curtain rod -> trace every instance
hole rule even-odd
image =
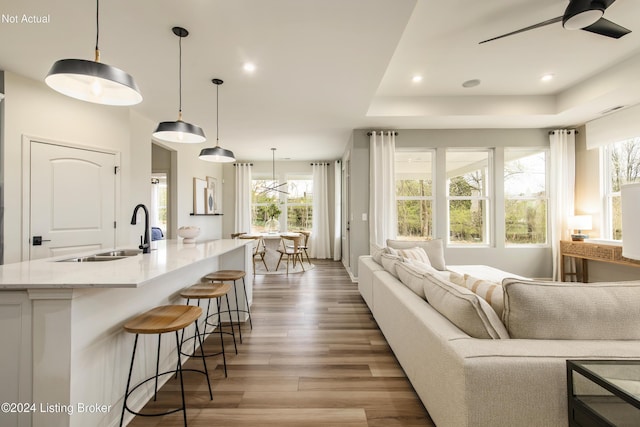
[[[253,165],[253,163],[234,163],[233,166],[242,165],[254,166]]]
[[[368,133],[367,131],[367,136],[369,136],[373,135],[374,132],[378,132],[376,131],[369,131]],[[398,132],[397,131],[393,131],[393,133],[396,137],[398,134]],[[381,131],[379,132],[383,132],[385,131]]]
[[[330,164],[331,163],[327,162],[314,163],[313,162],[309,164],[312,166],[315,165],[320,165],[318,166],[324,165],[329,166]]]
[[[569,130],[565,130],[570,134],[572,132],[576,133],[574,134],[579,134],[579,132],[577,130],[573,129],[567,129]],[[549,131],[548,134],[551,135],[555,134],[555,131]]]

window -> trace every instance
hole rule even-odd
[[[270,219],[268,212],[269,205],[274,204],[279,207],[280,203],[278,195],[278,192],[270,191],[265,191],[265,188],[270,187],[275,183],[270,179],[261,179],[252,179],[252,195],[251,232],[256,233],[265,232],[265,222]]]
[[[301,175],[287,175],[288,186],[287,187],[288,195],[286,195],[286,203],[287,221],[286,230],[292,230],[310,231],[312,227],[312,207],[313,181],[311,176]]]
[[[281,212],[286,214],[284,218],[280,215],[276,219],[285,221],[280,230],[295,230],[310,231],[312,227],[312,200],[313,181],[311,176],[305,175],[288,175],[286,186],[278,186],[281,182],[275,182],[271,179],[263,178],[256,178],[252,180],[252,232],[256,233],[265,232],[265,222],[270,219],[270,206],[275,205]],[[264,190],[275,186],[289,193]]]
[[[447,192],[448,210],[448,233],[449,243],[456,245],[490,245],[489,230],[489,212],[491,196],[490,186],[491,174],[491,150],[447,150],[446,157]]]
[[[504,174],[505,220],[505,244],[510,245],[533,244],[547,244],[548,199],[546,166],[547,150],[526,148],[528,149],[505,149]]]
[[[397,234],[398,239],[415,240],[433,237],[434,187],[434,165],[433,161],[434,151],[400,151],[395,153],[395,175],[397,218],[398,223]]]
[[[604,158],[605,170],[603,175],[605,180],[604,185],[605,196],[604,205],[605,228],[604,233],[606,238],[617,240],[622,240],[621,202],[620,191],[621,186],[626,184],[640,182],[640,138],[631,139],[619,142],[604,147]]]

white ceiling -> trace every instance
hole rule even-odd
[[[100,46],[103,62],[123,69],[135,77],[145,100],[132,108],[154,121],[176,120],[178,105],[178,41],[170,29],[178,24],[191,32],[183,42],[183,119],[203,127],[209,139],[203,146],[215,144],[215,86],[209,81],[215,77],[226,81],[220,88],[220,140],[223,147],[233,150],[239,160],[271,160],[271,147],[278,148],[277,157],[298,160],[319,160],[340,158],[353,128],[548,128],[577,125],[597,117],[607,108],[640,103],[640,1],[618,0],[606,12],[605,17],[634,31],[618,41],[586,32],[564,30],[560,23],[481,45],[477,42],[563,14],[567,0],[208,0],[114,0],[101,2]],[[92,59],[95,34],[95,2],[86,0],[2,0],[1,15],[50,15],[50,24],[0,24],[0,68],[42,81],[50,66],[60,58]],[[241,69],[245,61],[255,62],[257,70],[249,75]],[[460,85],[470,79],[481,79],[481,85],[467,90]],[[553,73],[556,79],[546,84],[539,80],[544,73]],[[418,84],[410,82],[415,73],[425,78]]]

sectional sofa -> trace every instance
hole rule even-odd
[[[372,256],[360,256],[358,288],[414,388],[438,427],[524,427],[528,426],[559,427],[568,425],[566,380],[566,359],[640,359],[640,282],[601,284],[572,284],[533,282],[520,278],[507,278],[510,274],[485,266],[445,267],[441,241],[419,242],[431,260],[432,270],[416,268],[415,263],[396,254],[385,259],[387,248],[375,248]],[[484,300],[462,286],[443,297],[440,291],[453,285],[446,279],[453,269],[461,276],[470,271],[499,284],[504,308],[501,316]],[[407,247],[417,243],[387,242],[390,247]],[[470,308],[472,316],[457,318],[458,314]],[[488,329],[494,336],[481,337]],[[420,279],[425,287],[421,296]]]

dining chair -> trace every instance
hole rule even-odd
[[[264,264],[266,271],[269,271],[268,267],[266,263],[265,258],[266,250],[264,242],[261,236],[257,235],[249,235],[245,233],[242,233],[237,236],[240,239],[246,239],[257,240],[254,244],[253,253],[253,264],[254,276],[256,272],[256,258],[259,257],[259,260]]]
[[[287,259],[287,276],[289,272],[289,262],[292,257],[293,259],[293,266],[295,269],[297,260],[299,260],[303,271],[305,271],[302,256],[303,252],[300,248],[304,237],[301,233],[296,235],[281,235],[281,245],[278,251],[280,255],[276,269],[277,270],[281,262],[282,258],[286,255]]]
[[[298,247],[299,250],[303,251],[306,257],[309,264],[311,264],[308,252],[309,245],[308,244],[311,232],[309,231],[298,231],[296,232],[304,236],[304,240]],[[293,245],[288,245],[291,246]]]
[[[239,236],[247,234],[246,232],[239,232],[235,233],[231,233],[231,238],[234,239],[239,237]]]

